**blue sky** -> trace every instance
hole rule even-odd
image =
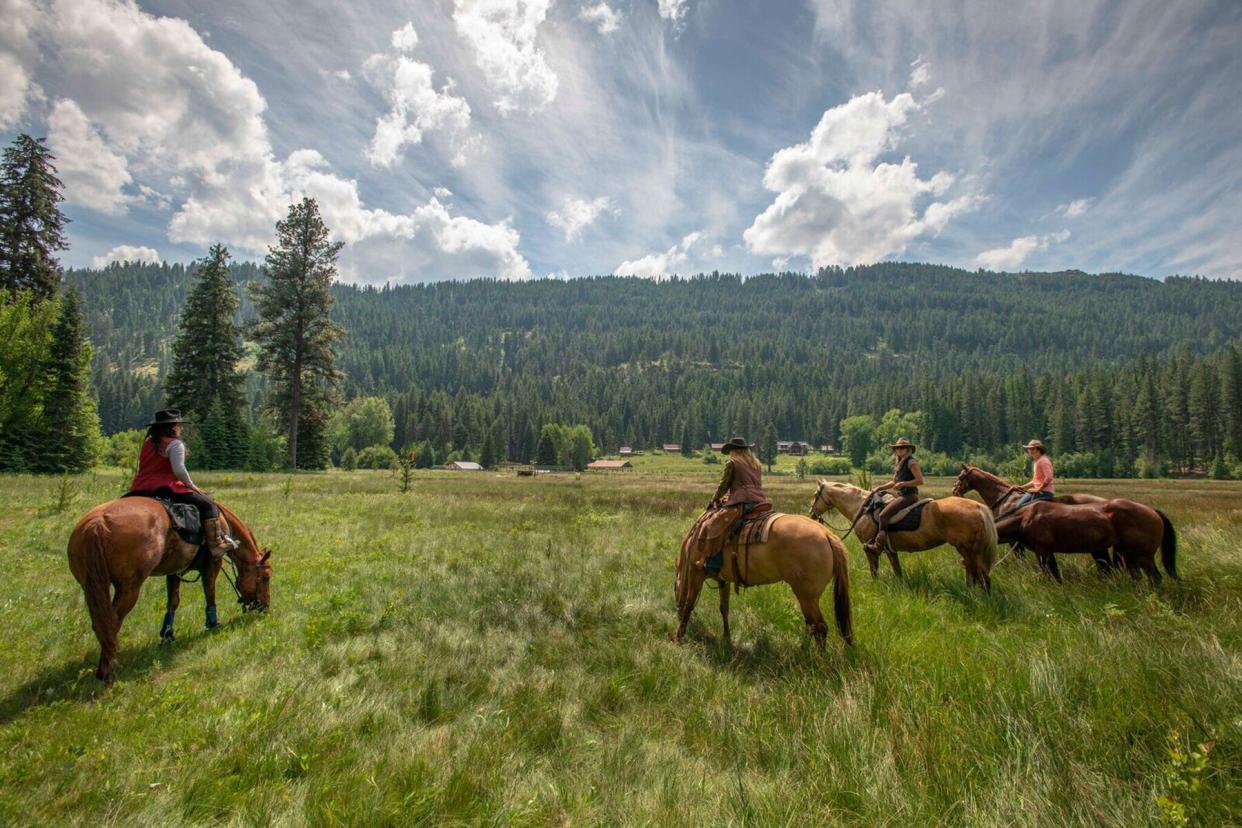
[[[221,240],[241,259],[260,259],[291,199],[314,195],[336,237],[346,242],[341,278],[374,284],[481,276],[508,278],[615,273],[646,275],[722,270],[747,273],[913,259],[997,270],[1084,270],[1242,278],[1242,5],[1235,2],[886,2],[818,0],[748,3],[719,0],[424,0],[402,3],[54,0],[0,0],[0,138],[22,131],[48,136],[65,183],[71,245],[63,261],[77,267],[120,257],[190,261]]]

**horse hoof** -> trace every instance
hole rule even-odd
[[[166,644],[172,643],[175,641],[175,637],[173,633],[169,632],[167,633],[161,633],[160,640],[160,644]]]
[[[213,623],[205,623],[205,629],[209,631],[214,631],[218,629],[221,625],[217,622]]]

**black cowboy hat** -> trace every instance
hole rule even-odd
[[[168,425],[189,422],[183,418],[180,409],[172,408],[156,411],[153,421],[147,424],[148,427],[158,425]]]
[[[722,445],[721,452],[726,454],[735,449],[748,449],[753,448],[753,444],[747,443],[743,437],[736,436]]]

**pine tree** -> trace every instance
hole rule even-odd
[[[769,422],[764,429],[761,448],[762,458],[770,473],[777,459],[778,451],[778,434],[774,423]]]
[[[203,468],[239,468],[246,460],[244,421],[241,415],[243,375],[236,367],[244,353],[240,328],[236,321],[238,301],[228,263],[230,254],[222,244],[212,246],[207,257],[201,260],[181,314],[178,334],[172,345],[172,365],[165,383],[165,395],[169,405],[179,408],[191,419],[203,424],[195,446],[202,452],[200,463]],[[213,410],[211,428],[206,427]]]
[[[1196,455],[1207,465],[1220,453],[1220,422],[1218,376],[1206,362],[1199,362],[1194,368],[1189,390],[1187,405],[1190,435]]]
[[[55,254],[67,247],[64,235],[65,218],[60,209],[62,183],[56,176],[55,160],[44,141],[22,133],[4,151],[0,166],[0,284],[9,294],[28,289],[41,299],[55,297],[60,284],[61,270]]]
[[[39,451],[31,456],[31,466],[35,471],[54,472],[80,472],[92,466],[100,439],[100,427],[95,402],[90,392],[90,368],[93,347],[84,339],[81,303],[75,290],[68,290],[61,301],[58,317],[51,333],[51,341],[46,364],[47,380],[42,419],[44,432]]]
[[[343,244],[331,242],[314,199],[306,198],[290,207],[287,217],[277,224],[277,242],[266,256],[264,272],[266,277],[253,291],[259,317],[253,333],[260,347],[257,369],[269,375],[273,388],[269,404],[286,425],[290,466],[317,468],[327,443],[323,429],[326,407],[335,399],[342,374],[335,365],[335,346],[345,331],[329,319],[333,299],[330,288],[336,273],[336,261]],[[302,446],[308,438],[303,429],[312,430],[322,445]]]

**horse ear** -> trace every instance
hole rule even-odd
[[[969,464],[963,461],[961,465],[962,470],[964,471],[969,469]]]
[[[263,554],[259,560],[260,564],[266,563],[270,558],[272,553],[270,549],[263,550]]]

